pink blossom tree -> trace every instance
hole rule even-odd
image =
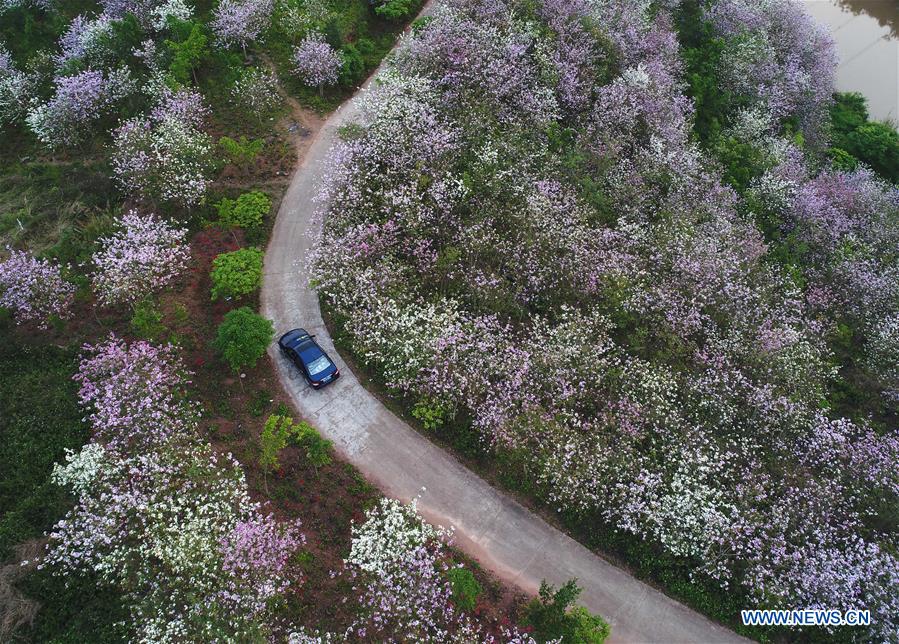
[[[146,116],[135,117],[124,122],[113,134],[112,168],[117,182],[127,193],[134,193],[149,201],[157,200],[184,206],[191,206],[201,201],[209,185],[214,164],[212,139],[201,128],[208,112],[199,93],[193,90],[182,90],[178,92],[164,94],[159,104]]]
[[[0,307],[8,308],[12,311],[17,323],[36,322],[44,328],[52,316],[65,317],[73,300],[75,287],[63,278],[60,266],[47,260],[38,259],[28,252],[7,249],[10,254],[7,259],[0,261]]]
[[[39,565],[60,576],[89,573],[120,591],[132,617],[129,624],[134,638],[143,641],[203,641],[209,638],[251,642],[273,633],[273,607],[299,576],[289,562],[304,540],[297,521],[279,522],[251,498],[241,466],[229,455],[221,455],[200,438],[195,407],[185,398],[186,373],[172,347],[156,347],[145,342],[126,343],[113,336],[105,342],[87,348],[77,378],[81,385],[80,398],[87,409],[94,438],[79,453],[68,452],[65,463],[55,466],[52,479],[75,494],[75,507],[50,531],[47,551]]]
[[[116,229],[114,233],[99,240],[100,249],[91,257],[94,265],[93,286],[99,300],[103,305],[132,304],[171,285],[186,269],[190,260],[190,247],[186,240],[187,231],[173,226],[151,214],[144,215],[132,210],[121,217],[115,223]]]

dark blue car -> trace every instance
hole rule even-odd
[[[283,353],[296,364],[306,379],[313,388],[318,389],[330,383],[339,378],[340,374],[336,365],[305,329],[299,328],[288,332],[281,336],[278,342]]]

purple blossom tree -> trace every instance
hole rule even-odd
[[[189,0],[101,0],[100,4],[103,8],[103,12],[115,20],[119,20],[130,14],[136,18],[141,26],[147,29],[159,31],[165,28],[169,15],[186,21],[191,17],[193,10]]]
[[[114,105],[133,91],[136,85],[125,67],[105,73],[99,71],[89,70],[70,76],[56,78],[54,96],[47,102],[38,105],[31,109],[26,118],[27,124],[41,142],[52,148],[71,146],[83,140],[93,129],[93,125],[101,118],[109,113]]]
[[[797,117],[809,142],[815,144],[821,143],[832,92],[837,59],[833,40],[826,28],[814,21],[798,0],[786,0],[775,2],[756,2],[752,0],[722,0],[713,5],[708,15],[715,30],[724,38],[726,45],[721,70],[726,87],[732,92],[761,103],[779,123],[792,116]]]
[[[35,322],[43,328],[52,316],[65,317],[73,300],[75,290],[75,286],[63,279],[60,266],[49,261],[36,258],[28,252],[8,249],[9,257],[0,262],[0,306],[11,310],[17,323]]]
[[[211,27],[216,36],[217,41],[225,47],[240,45],[245,54],[247,45],[258,40],[269,27],[274,6],[273,0],[220,0],[219,6],[215,9]]]
[[[136,194],[148,201],[160,201],[187,206],[193,205],[201,201],[210,182],[214,165],[213,144],[210,136],[200,129],[207,112],[200,95],[192,90],[182,90],[175,93],[164,93],[160,103],[148,116],[135,117],[124,122],[113,134],[112,166],[115,178],[124,191]]]
[[[27,114],[29,102],[34,93],[36,83],[34,77],[19,70],[15,65],[11,54],[0,45],[0,125],[21,123],[25,118]]]
[[[337,83],[342,61],[339,54],[318,34],[313,34],[306,37],[295,50],[293,57],[295,71],[299,76],[303,83],[312,87],[318,87],[321,95],[324,86]]]
[[[190,259],[190,247],[186,240],[187,230],[175,228],[152,214],[144,215],[133,210],[117,219],[115,233],[99,240],[100,249],[91,257],[94,265],[93,286],[100,302],[105,305],[127,304],[131,305],[171,285],[187,269]]]
[[[112,35],[113,21],[108,14],[102,14],[94,18],[82,14],[75,17],[70,24],[66,32],[61,36],[59,44],[60,51],[56,58],[58,67],[63,68],[72,61],[81,60],[92,65],[102,64],[108,56],[107,41]]]
[[[248,641],[272,630],[272,607],[298,576],[289,564],[292,554],[305,542],[297,522],[279,523],[250,498],[242,468],[230,455],[221,456],[199,438],[195,409],[185,398],[186,374],[172,347],[159,348],[142,341],[128,344],[112,336],[107,342],[88,347],[78,375],[81,402],[89,409],[94,438],[77,454],[69,452],[65,464],[55,466],[52,479],[75,493],[76,505],[50,532],[47,553],[38,564],[61,576],[89,572],[119,590],[133,617],[126,626],[135,638],[148,641],[203,640],[210,634],[233,641]]]

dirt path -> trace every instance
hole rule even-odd
[[[298,165],[280,208],[266,256],[262,296],[262,313],[274,321],[277,334],[299,326],[308,329],[337,362],[343,377],[322,391],[313,391],[273,345],[270,351],[278,376],[300,414],[336,445],[335,449],[387,495],[406,501],[419,496],[419,510],[431,522],[455,528],[456,544],[494,574],[534,594],[543,579],[558,585],[576,576],[584,590],[580,602],[612,623],[612,642],[666,643],[689,642],[735,642],[744,640],[601,559],[596,555],[484,481],[393,414],[361,385],[336,351],[323,322],[316,293],[310,287],[305,262],[318,234],[313,202],[330,148],[336,142],[338,127],[359,118],[356,99],[350,99],[324,121],[292,100],[299,123],[309,134],[297,137]],[[360,91],[365,92],[371,80]]]

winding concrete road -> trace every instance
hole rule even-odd
[[[576,577],[583,588],[580,602],[612,624],[611,642],[666,643],[710,643],[746,641],[640,581],[596,555],[484,481],[393,414],[362,386],[336,351],[322,319],[316,293],[310,287],[305,261],[320,231],[315,228],[313,199],[330,149],[337,138],[337,129],[359,117],[357,102],[351,99],[328,118],[300,161],[280,208],[266,256],[262,296],[263,315],[273,320],[278,334],[296,327],[306,327],[337,362],[343,376],[333,385],[314,392],[273,346],[270,352],[280,379],[300,414],[335,444],[336,451],[388,495],[407,502],[418,495],[421,514],[432,523],[455,527],[455,544],[501,578],[535,594],[543,578],[556,585]]]

